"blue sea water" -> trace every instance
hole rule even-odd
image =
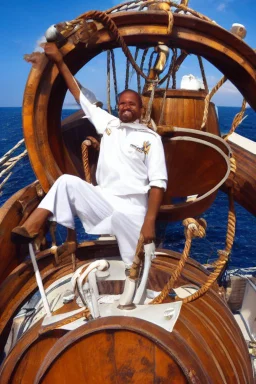
[[[207,230],[207,234],[206,239],[194,240],[191,251],[191,256],[202,263],[204,263],[217,257],[217,250],[225,248],[225,240],[228,209],[228,201],[227,196],[220,191],[212,207],[202,216],[207,220],[208,225]],[[256,218],[236,203],[237,223],[236,237],[229,266],[229,269],[256,266]],[[22,137],[21,108],[0,108],[0,157],[2,156],[18,142]],[[0,198],[0,207],[11,196],[17,191],[34,181],[35,177],[30,165],[28,157],[24,157],[12,171],[12,175],[6,185]],[[165,234],[164,247],[180,252],[184,249],[184,237],[183,228],[181,223],[176,223],[168,226]],[[247,109],[246,113],[247,117],[236,132],[255,141],[256,141],[256,113],[251,109]],[[233,107],[218,107],[220,125],[222,133],[228,133],[234,116],[241,109]],[[79,225],[78,227],[79,240],[88,238]],[[73,110],[63,110],[63,119],[75,111]],[[21,153],[24,149],[23,145],[15,154]],[[60,236],[63,237],[63,231],[59,230]]]

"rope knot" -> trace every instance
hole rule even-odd
[[[231,172],[235,174],[236,172],[237,167],[236,163],[236,159],[232,156],[230,159]]]
[[[196,220],[192,218],[188,218],[183,221],[183,224],[185,228],[185,235],[186,237],[189,236],[192,238],[198,237],[201,238],[205,237],[207,224],[205,220],[201,218],[197,220]]]
[[[174,21],[173,13],[169,10],[166,10],[166,12],[168,16],[168,21],[167,34],[170,35],[172,33]]]
[[[230,254],[231,253],[225,250],[218,250],[217,252],[220,260],[224,260],[224,261],[228,260]]]

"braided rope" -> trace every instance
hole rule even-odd
[[[132,279],[137,279],[139,276],[140,267],[143,257],[144,253],[143,252],[144,238],[142,234],[140,234],[135,253],[135,255],[132,266],[131,267],[129,277]]]
[[[218,251],[219,257],[218,261],[216,262],[216,266],[214,272],[211,273],[207,281],[198,291],[182,300],[183,304],[187,304],[197,299],[205,294],[211,287],[217,279],[225,266],[229,258],[229,255],[224,251]]]
[[[235,175],[237,168],[236,161],[237,160],[233,157],[230,158],[231,173],[233,173]]]
[[[89,140],[91,142],[91,146],[96,150],[99,151],[100,149],[100,144],[98,140],[92,136],[87,136],[86,140]]]
[[[233,246],[235,236],[236,224],[236,218],[234,200],[233,190],[234,186],[234,180],[236,173],[236,169],[237,169],[236,165],[236,161],[234,157],[233,156],[230,160],[231,168],[231,173],[233,176],[233,181],[232,185],[229,189],[228,191],[229,203],[228,224],[226,240],[226,246],[225,251],[229,253],[229,255],[231,251]]]
[[[107,28],[121,48],[122,48],[123,52],[135,70],[137,74],[144,78],[146,81],[153,84],[159,80],[151,79],[146,75],[145,75],[134,59],[130,51],[123,38],[120,34],[118,29],[114,21],[109,17],[107,13],[99,11],[89,11],[79,16],[78,18],[67,23],[66,24],[68,27],[73,26],[73,30],[65,37],[70,37],[80,29],[84,26],[82,21],[87,20],[95,20],[102,23],[103,27]],[[167,11],[168,19],[167,34],[171,34],[173,25],[173,16],[171,12]],[[127,80],[126,83],[127,86]]]
[[[190,251],[193,238],[197,237],[201,238],[205,237],[206,231],[206,220],[202,219],[197,220],[190,218],[183,221],[183,224],[185,228],[185,234],[186,240],[183,252],[180,260],[177,266],[170,279],[163,289],[159,296],[156,297],[150,304],[158,304],[163,302],[167,297],[170,291],[174,286],[174,285],[180,276],[187,260],[189,256]]]
[[[225,249],[218,251],[219,258],[214,264],[215,269],[209,276],[206,282],[198,291],[191,295],[183,299],[182,298],[183,304],[187,304],[197,299],[202,296],[210,289],[224,269],[229,259],[230,254],[233,246],[235,236],[236,224],[235,206],[234,204],[233,187],[231,187],[228,192],[229,202],[229,208]],[[186,242],[182,256],[176,269],[171,278],[164,288],[159,296],[152,301],[152,304],[162,303],[168,295],[170,291],[179,277],[187,259],[191,246],[191,237],[190,233],[185,232],[186,236]],[[235,174],[236,170],[236,162],[234,158],[231,158],[231,172]],[[181,298],[176,297],[177,301]]]
[[[85,177],[85,181],[86,181],[91,184],[91,175],[89,163],[88,148],[88,140],[84,140],[82,143],[82,157],[84,172]]]
[[[143,119],[142,118],[142,123],[146,125],[148,125],[150,121],[152,109],[154,100],[156,84],[153,84],[150,97],[148,104],[146,113]]]
[[[174,55],[174,66],[172,70],[172,89],[176,89],[177,87],[176,80],[176,76],[177,72],[180,67],[180,65],[177,65],[177,49],[174,49],[173,53]]]
[[[149,79],[140,69],[140,68],[134,59],[128,47],[125,42],[123,37],[121,36],[117,27],[115,23],[106,13],[99,11],[90,11],[80,16],[77,20],[81,19],[81,18],[85,20],[92,19],[101,22],[110,32],[116,41],[122,49],[124,54],[130,62],[132,66],[139,75],[149,82],[154,83],[155,83],[155,80]]]
[[[201,127],[201,130],[204,129],[205,126],[208,118],[209,107],[210,101],[213,96],[219,89],[227,80],[226,76],[223,76],[221,80],[220,80],[206,97],[205,99],[205,103],[203,119]]]
[[[246,109],[246,105],[247,103],[246,99],[243,99],[242,107],[241,108],[240,112],[236,114],[233,120],[231,128],[228,134],[223,137],[225,141],[227,141],[230,135],[234,132],[235,132],[236,128],[241,124],[244,118],[244,114]]]
[[[173,29],[174,21],[173,13],[170,11],[164,11],[167,13],[168,17],[168,22],[167,35],[171,35]]]
[[[226,245],[225,250],[219,250],[218,252],[219,258],[214,264],[215,269],[209,276],[207,281],[198,291],[184,299],[183,298],[183,303],[186,304],[191,302],[197,299],[205,294],[211,287],[215,282],[225,267],[229,259],[230,254],[233,246],[235,236],[236,226],[236,220],[233,191],[233,188],[230,188],[228,193],[229,201],[229,208],[227,229],[226,240]]]
[[[208,85],[205,73],[202,57],[201,56],[197,56],[201,72],[204,85],[204,87],[207,93],[209,92]]]

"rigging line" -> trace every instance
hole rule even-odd
[[[154,54],[155,56],[157,53],[154,49],[150,56],[149,60],[148,69],[148,75],[149,77],[150,70],[152,66]]]
[[[119,45],[127,58],[137,73],[150,83],[154,84],[156,81],[147,77],[140,69],[140,68],[135,61],[129,48],[125,42],[124,38],[119,32],[118,28],[114,21],[104,12],[98,11],[90,11],[81,15],[76,19],[70,22],[69,21],[69,25],[81,24],[80,28],[82,28],[81,20],[87,20],[91,19],[100,22],[103,26],[109,30],[115,40]],[[70,36],[79,30],[77,29],[68,35]]]
[[[159,123],[157,124],[162,125],[163,118],[164,114],[164,108],[166,100],[167,94],[167,89],[168,91],[171,76],[173,76],[175,65],[177,58],[177,49],[171,49],[173,50],[173,54],[170,66],[168,71],[167,78],[167,82],[164,94],[161,105],[161,112],[159,122]]]
[[[0,157],[0,165],[4,164],[7,159],[8,159],[11,154],[23,144],[24,144],[24,139],[20,140],[20,141],[16,143],[16,145],[3,155],[1,159]]]
[[[177,50],[175,47],[173,53],[175,57],[174,66],[172,73],[172,89],[176,89],[177,87],[177,77],[176,79],[177,72],[179,68],[179,66],[175,67],[177,66],[175,65],[177,61]]]
[[[139,94],[141,94],[140,76],[138,72],[137,74],[137,89]],[[140,48],[138,47],[136,47],[135,55],[134,59],[136,63],[138,57]]]
[[[145,48],[143,53],[140,66],[141,72],[143,69],[144,65],[147,54],[149,50],[149,48]],[[139,89],[139,94],[141,94],[141,86],[140,77],[138,78],[139,82],[139,84],[138,91]]]
[[[152,88],[151,93],[148,104],[146,114],[143,122],[147,125],[149,124],[151,115],[152,109],[154,99],[156,84],[157,83],[153,84]]]
[[[240,125],[247,116],[244,117],[244,114],[246,110],[246,106],[247,102],[246,99],[243,99],[242,106],[240,112],[236,114],[233,120],[231,128],[229,132],[223,137],[225,141],[227,141],[230,135],[235,132],[236,128]]]
[[[213,23],[213,20],[202,14],[188,7],[183,4],[178,4],[172,1],[167,0],[161,2],[166,3],[172,7],[181,10],[185,12],[189,12],[192,15],[203,20]],[[150,5],[158,4],[159,2],[158,0],[155,0],[151,1],[146,1],[145,4],[142,4],[139,9],[139,11],[141,11],[146,7],[148,8],[149,4]]]
[[[107,54],[107,105],[108,111],[110,114],[112,113],[111,108],[111,104],[110,87],[110,61],[111,55],[110,57],[110,52],[108,49]]]
[[[201,56],[197,56],[198,59],[201,72],[204,85],[205,90],[208,94],[209,90],[207,80],[205,73],[202,57]]]
[[[127,57],[126,64],[126,74],[125,85],[125,89],[128,89],[129,83],[129,78],[130,66],[130,62],[128,58]]]
[[[184,61],[188,55],[186,52],[187,51],[182,50],[180,54],[176,60],[175,64],[175,68],[174,69],[176,73],[177,73],[181,65]],[[168,72],[164,77],[164,78],[160,80],[159,85],[163,84],[166,80],[168,76]]]
[[[205,128],[208,117],[209,108],[210,102],[211,99],[214,95],[227,80],[227,76],[223,76],[219,82],[213,88],[208,94],[205,98],[205,101],[203,119],[202,124],[200,128],[201,130]]]
[[[134,61],[136,62],[137,60],[140,48],[138,47],[136,47],[136,49],[134,57]],[[136,72],[134,67],[131,72],[131,74],[129,80],[131,80],[133,76],[134,72]],[[137,75],[138,77],[138,72]]]
[[[115,60],[115,55],[113,49],[110,50],[112,65],[112,70],[114,86],[115,96],[116,107],[115,105],[116,108],[118,104],[118,96],[117,79],[116,69]]]

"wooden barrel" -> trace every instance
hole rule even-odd
[[[1,384],[26,383],[66,383],[78,382],[111,384],[116,383],[169,383],[203,383],[253,384],[251,364],[246,344],[233,316],[219,294],[216,284],[204,296],[192,303],[182,306],[180,315],[172,333],[168,332],[152,323],[135,318],[111,317],[94,320],[71,332],[60,330],[52,331],[40,336],[40,322],[23,335],[4,362],[1,373]],[[148,287],[157,290],[162,289],[179,257],[171,251],[159,250],[162,254],[158,255],[151,268]],[[206,271],[196,262],[189,260],[177,284],[192,284],[201,285],[207,277]],[[59,269],[55,274],[63,275]],[[118,281],[113,284],[121,285]]]
[[[173,90],[169,89],[166,94],[166,99],[164,107],[163,119],[160,125],[168,127],[177,127],[195,129],[200,129],[203,119],[205,101],[204,101],[207,94],[205,91],[181,90],[182,89]],[[215,105],[211,102],[209,106],[208,118],[205,127],[205,131],[219,136],[220,134],[217,115],[215,109]],[[155,93],[155,97],[153,105],[152,117],[156,124],[158,125],[160,118],[162,106],[163,90],[158,88]]]

